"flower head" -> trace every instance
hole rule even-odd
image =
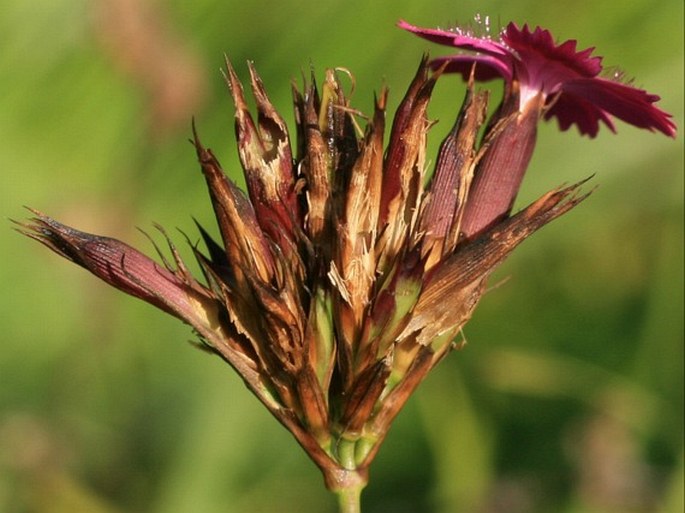
[[[294,142],[253,66],[249,64],[250,84],[256,103],[256,120],[248,109],[243,87],[229,61],[226,78],[235,105],[236,139],[248,190],[246,195],[224,173],[214,153],[202,144],[193,126],[193,142],[222,238],[219,243],[200,227],[207,252],[192,246],[205,278],[193,279],[172,244],[173,265],[165,260],[162,266],[121,241],[80,232],[33,210],[36,216],[18,229],[125,292],[145,300],[193,325],[205,348],[229,362],[261,402],[289,430],[323,472],[327,486],[335,491],[363,488],[369,467],[398,412],[427,373],[451,350],[460,346],[455,340],[483,295],[489,274],[527,237],[586,198],[578,193],[581,183],[555,189],[512,216],[510,206],[534,147],[536,126],[542,111],[577,78],[560,80],[562,74],[595,76],[599,63],[586,52],[576,53],[571,44],[554,47],[547,32],[518,31],[513,25],[504,43],[439,31],[414,30],[429,38],[482,52],[470,60],[490,64],[476,69],[478,77],[494,69],[508,80],[511,91],[492,119],[486,120],[488,94],[470,85],[453,127],[441,145],[431,179],[426,181],[429,121],[425,112],[442,69],[431,74],[428,59],[424,58],[393,118],[385,149],[387,90],[380,91],[363,135],[335,70],[328,70],[320,88],[313,79],[300,90],[293,88],[297,136]],[[546,58],[558,63],[554,86],[539,67]],[[637,101],[634,115],[639,118],[644,106]],[[461,57],[451,59],[450,65],[460,67]],[[664,114],[651,118],[669,124]]]
[[[367,469],[395,416],[427,372],[455,346],[453,342],[483,293],[487,276],[515,247],[538,228],[577,205],[585,196],[575,196],[578,185],[552,191],[519,213],[489,228],[478,241],[464,240],[460,226],[469,202],[467,195],[480,149],[478,133],[485,121],[487,94],[470,90],[455,124],[441,148],[433,178],[425,189],[426,143],[430,125],[425,112],[439,73],[431,75],[425,58],[395,115],[387,149],[383,149],[387,90],[381,91],[363,137],[358,136],[352,109],[335,72],[329,69],[321,88],[313,82],[294,94],[298,141],[295,146],[281,117],[272,106],[254,66],[249,66],[251,88],[257,103],[256,121],[248,110],[241,83],[229,62],[226,77],[236,108],[236,139],[249,193],[245,195],[227,178],[212,151],[204,147],[195,132],[193,141],[219,226],[221,244],[200,229],[208,253],[194,250],[206,278],[201,282],[192,278],[172,245],[173,263],[162,266],[120,241],[76,231],[40,213],[19,229],[114,286],[181,318],[194,327],[207,348],[229,362],[278,420],[286,426],[322,470],[331,489],[364,483]]]
[[[543,97],[544,118],[549,119],[556,116],[563,131],[573,124],[577,125],[581,133],[594,137],[598,132],[600,121],[615,132],[612,116],[638,127],[659,131],[671,137],[675,136],[675,127],[670,115],[653,105],[660,97],[611,78],[602,77],[602,57],[592,55],[594,48],[577,51],[577,40],[568,40],[558,45],[549,31],[538,27],[531,31],[526,23],[521,29],[513,22],[508,24],[497,41],[487,37],[478,37],[467,32],[420,28],[400,20],[400,27],[431,41],[476,53],[455,55],[434,59],[433,66],[446,66],[446,71],[458,72],[468,77],[475,62],[475,79],[486,80],[501,76],[510,86],[517,81],[519,89],[519,110],[523,110],[538,94]]]

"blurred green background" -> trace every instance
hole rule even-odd
[[[371,471],[371,481],[363,497],[364,512],[664,512],[683,512],[683,136],[675,141],[618,123],[618,137],[605,130],[594,140],[558,131],[553,123],[542,125],[537,150],[520,198],[521,206],[552,187],[596,173],[593,183],[601,185],[587,202],[527,241],[501,269],[491,284],[507,281],[487,295],[465,331],[469,346],[447,359],[420,388],[396,422]],[[356,76],[353,106],[370,113],[373,93],[385,82],[390,87],[393,112],[426,49],[437,55],[448,52],[394,28],[399,17],[422,26],[443,26],[488,13],[497,27],[510,20],[548,27],[558,39],[578,38],[580,47],[596,46],[606,65],[618,65],[641,86],[662,96],[660,107],[674,114],[679,128],[683,127],[683,4],[681,0],[564,1],[387,1],[272,2],[151,0],[5,0],[0,8],[0,212],[3,218],[24,219],[26,204],[85,230],[110,235],[153,252],[135,226],[150,230],[154,221],[196,236],[192,216],[214,230],[211,208],[188,136],[194,115],[204,142],[215,150],[227,170],[239,171],[233,140],[232,106],[219,71],[226,52],[245,79],[247,58],[254,60],[275,103],[291,123],[290,82],[313,64],[320,78],[326,66],[345,66]],[[0,347],[0,512],[140,512],[171,513],[334,512],[335,506],[313,464],[222,361],[190,348],[191,330],[177,321],[102,284],[82,270],[13,232],[8,223],[0,232],[3,335]],[[431,132],[432,154],[454,119],[465,87],[453,76],[439,82],[429,115],[442,121]]]

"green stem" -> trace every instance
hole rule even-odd
[[[347,469],[338,465],[322,468],[326,487],[338,496],[339,513],[361,513],[360,500],[361,493],[368,481],[368,473],[367,468]]]
[[[360,500],[361,492],[364,486],[358,484],[353,486],[348,487],[337,490],[339,509],[340,513],[361,513]]]

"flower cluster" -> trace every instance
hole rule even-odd
[[[363,135],[358,135],[355,117],[335,71],[329,69],[320,88],[314,80],[293,92],[297,127],[294,141],[253,66],[249,64],[250,84],[257,108],[256,118],[249,112],[243,87],[229,62],[226,77],[235,105],[238,150],[247,185],[247,196],[227,178],[212,151],[203,146],[195,130],[193,140],[222,237],[219,243],[200,227],[207,252],[192,247],[204,274],[202,282],[192,277],[170,241],[173,262],[158,263],[118,240],[82,233],[38,212],[20,230],[116,287],[150,303],[192,325],[204,347],[230,364],[264,405],[289,430],[323,472],[327,486],[334,491],[361,490],[367,480],[367,470],[396,415],[425,375],[458,344],[455,340],[483,294],[488,276],[521,242],[545,224],[570,210],[588,195],[578,193],[581,183],[553,190],[512,216],[510,210],[535,144],[535,128],[541,117],[557,116],[563,129],[575,122],[585,134],[595,135],[599,120],[612,127],[609,113],[638,126],[675,134],[669,116],[651,105],[657,98],[626,85],[596,78],[602,67],[589,51],[575,52],[575,41],[555,46],[548,31],[508,26],[499,42],[455,32],[421,29],[402,22],[400,26],[431,40],[479,53],[429,60],[424,57],[392,121],[388,145],[384,148],[387,91],[381,89]],[[479,80],[501,74],[508,84],[500,109],[487,121],[488,92],[477,91],[471,79],[455,124],[441,146],[429,181],[425,142],[431,125],[425,113],[435,84],[443,71],[457,71]]]

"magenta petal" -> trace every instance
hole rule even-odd
[[[568,94],[562,94],[549,109],[544,116],[547,121],[555,116],[558,120],[560,129],[563,131],[567,130],[574,124],[576,124],[581,134],[590,136],[592,139],[596,136],[599,130],[599,121],[603,122],[612,132],[616,132],[610,116],[601,109],[589,101],[582,98]]]
[[[546,62],[558,68],[563,66],[567,71],[562,75],[575,74],[588,77],[596,76],[602,71],[601,57],[591,57],[591,53],[595,49],[591,48],[576,52],[576,40],[569,40],[559,45],[555,44],[554,39],[549,31],[538,27],[532,32],[526,24],[520,30],[513,21],[507,27],[502,36],[503,41],[518,54],[520,60],[525,67],[532,62]]]
[[[487,38],[472,36],[462,33],[439,29],[429,29],[417,27],[408,23],[404,20],[400,20],[397,25],[398,27],[418,35],[423,38],[436,43],[455,47],[467,50],[480,52],[495,56],[502,56],[508,62],[512,53],[504,45]]]
[[[428,40],[440,44],[452,46],[456,33],[450,31],[438,29],[431,29],[416,27],[401,19],[397,24],[398,27],[416,34]]]
[[[486,81],[498,78],[503,78],[507,81],[511,81],[513,71],[510,65],[505,64],[502,59],[497,58],[485,55],[455,55],[451,56],[441,57],[431,60],[431,65],[432,69],[437,69],[441,67],[446,63],[444,71],[448,73],[458,73],[462,75],[465,80],[469,80],[474,62],[476,65],[474,72],[474,79],[477,81]]]
[[[562,86],[562,97],[568,94],[582,98],[595,105],[599,109],[639,128],[644,128],[652,131],[657,130],[671,137],[676,135],[676,126],[671,115],[656,107],[654,103],[659,100],[658,96],[650,94],[645,91],[625,84],[604,79],[594,78],[592,79],[578,79],[566,81]]]

